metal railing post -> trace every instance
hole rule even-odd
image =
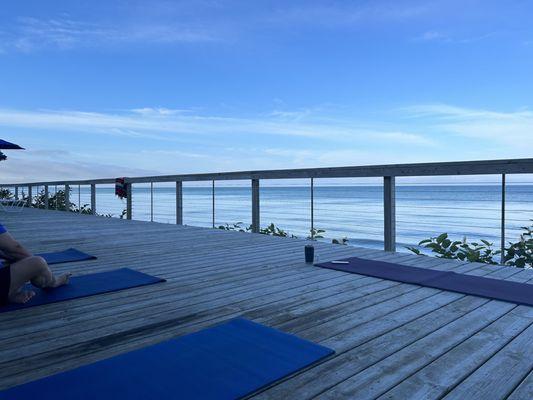
[[[81,185],[78,185],[78,211],[81,215]]]
[[[50,186],[46,185],[44,187],[44,199],[45,205],[44,203],[44,208],[48,210],[49,208],[49,187]]]
[[[260,229],[260,192],[259,179],[251,179],[252,191],[252,233],[259,233]]]
[[[396,251],[396,220],[395,211],[396,207],[395,194],[395,176],[384,176],[384,186],[383,190],[384,196],[384,251]]]
[[[96,186],[95,184],[91,184],[90,186],[91,196],[91,214],[95,215],[96,213]]]
[[[179,225],[183,225],[183,186],[182,181],[176,181],[176,224]]]
[[[19,187],[17,186],[15,186],[15,199],[18,200],[19,198]]]
[[[126,219],[131,220],[132,218],[132,185],[131,183],[127,183],[125,184],[126,194]]]
[[[505,224],[506,226],[505,219],[505,214],[506,192],[506,175],[502,173],[501,190],[501,242],[500,247],[501,245],[501,264],[505,264]]]
[[[65,211],[70,211],[70,185],[66,184],[64,185],[65,197]]]

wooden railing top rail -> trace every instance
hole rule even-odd
[[[141,177],[126,177],[126,183],[137,183],[191,181],[234,180],[263,179],[290,179],[313,178],[381,177],[386,176],[433,176],[456,175],[524,174],[533,173],[533,157],[524,159],[517,159],[447,162],[400,164],[335,167],[290,169],[245,171],[209,173],[147,176]],[[73,180],[29,182],[19,183],[2,183],[0,186],[51,185],[66,185],[114,184],[116,178],[105,178],[103,179]]]

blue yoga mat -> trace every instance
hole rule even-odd
[[[42,290],[30,285],[27,288],[35,291],[37,295],[25,304],[10,304],[0,307],[0,313],[46,304],[58,302],[105,293],[152,284],[166,281],[163,279],[125,268],[110,271],[72,277],[69,284],[58,288]]]
[[[329,262],[316,264],[316,266],[385,279],[455,292],[524,305],[533,306],[533,285],[529,284],[464,274],[448,271],[441,271],[415,267],[379,261],[369,260],[354,257],[341,260],[348,261],[348,264],[337,264]]]
[[[334,353],[333,350],[245,319],[240,318],[195,333],[111,358],[0,392],[0,399],[28,399],[51,400],[73,399],[108,400],[126,399],[131,400],[162,399],[215,399],[219,400],[238,399],[251,394],[299,371]]]
[[[90,260],[96,259],[97,257],[85,253],[73,248],[68,249],[63,251],[57,252],[41,253],[36,255],[43,257],[49,265],[62,263],[79,261]]]

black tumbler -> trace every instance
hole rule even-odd
[[[313,263],[314,259],[314,246],[312,245],[306,245],[305,248],[305,262],[308,263]]]

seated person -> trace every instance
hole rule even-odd
[[[42,257],[34,256],[14,239],[8,231],[0,223],[0,258],[4,259],[0,268],[0,306],[4,305],[10,302],[15,303],[25,303],[31,299],[36,293],[30,290],[23,290],[26,283],[30,282],[35,286],[39,288],[53,288],[67,284],[71,275],[70,273],[63,274],[59,276],[54,276],[47,263]]]

